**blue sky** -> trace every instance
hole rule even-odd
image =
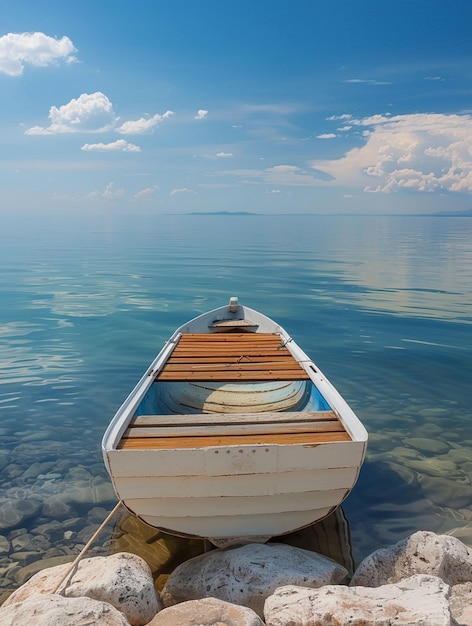
[[[169,213],[201,211],[251,211],[265,213],[416,213],[472,209],[472,1],[398,0],[394,3],[381,0],[194,0],[83,0],[77,3],[52,0],[0,0],[0,204],[3,209],[45,211],[110,210]]]

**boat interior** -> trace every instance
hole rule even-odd
[[[308,374],[283,343],[281,336],[275,333],[227,332],[186,334],[181,335],[169,358],[157,375],[149,393],[143,400],[119,444],[118,449],[160,449],[230,445],[284,443],[316,444],[335,441],[347,441],[351,439],[343,424],[312,383]],[[166,415],[162,413],[163,396],[169,409]],[[251,404],[256,396],[258,405]]]

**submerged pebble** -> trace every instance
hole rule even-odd
[[[432,502],[440,506],[445,506],[458,509],[470,506],[472,503],[472,485],[468,482],[463,482],[441,477],[433,477],[425,475],[420,475],[418,479],[425,494]]]
[[[410,437],[404,441],[404,445],[414,448],[422,453],[426,454],[435,455],[445,454],[449,451],[450,447],[446,442],[440,440],[435,438],[433,439],[417,437]]]
[[[458,469],[455,463],[446,459],[439,457],[430,457],[426,458],[418,459],[404,458],[405,465],[418,472],[426,475],[439,477],[442,476],[448,476],[452,477],[461,475],[461,473]]]
[[[17,499],[13,500],[7,500],[0,503],[0,530],[3,530],[13,528],[23,523],[30,518],[38,514],[42,505],[40,501],[35,499]]]

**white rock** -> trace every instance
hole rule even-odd
[[[266,600],[264,612],[266,626],[325,626],[344,625],[361,626],[451,626],[452,622],[447,599],[449,588],[440,578],[418,575],[397,583],[374,588],[337,586],[329,585],[319,589],[310,589],[293,586],[282,587]]]
[[[472,555],[470,551],[459,539],[446,535],[437,535],[432,532],[420,531],[390,547],[377,550],[362,561],[355,572],[350,584],[373,587],[388,583],[394,583],[415,574],[423,574],[440,577],[447,584],[452,585],[472,581]]]
[[[155,616],[147,626],[260,626],[265,626],[260,618],[252,609],[236,605],[214,598],[204,598],[204,599],[185,602],[164,609]]]
[[[258,615],[262,616],[264,600],[278,587],[285,584],[294,584],[309,587],[319,587],[326,584],[335,584],[341,582],[347,575],[346,569],[330,559],[319,554],[284,544],[271,543],[267,544],[249,544],[241,547],[224,550],[215,550],[193,558],[181,564],[170,574],[162,593],[162,598],[165,606],[185,601],[213,597],[253,609]]]
[[[451,595],[449,599],[449,605],[452,616],[460,626],[472,626],[472,582],[458,584],[451,588]]]
[[[124,614],[107,603],[87,598],[65,598],[59,595],[42,595],[30,597],[23,602],[14,603],[7,606],[3,605],[0,609],[0,625],[5,626],[87,626],[91,625],[98,626],[131,626]]]
[[[60,593],[67,597],[86,597],[106,602],[125,614],[130,624],[136,626],[147,624],[161,607],[149,566],[142,558],[130,553],[120,553],[107,557],[95,557],[81,560],[70,581]],[[11,595],[6,601],[3,606],[23,601],[33,596],[53,593],[70,567],[70,563],[40,571]]]

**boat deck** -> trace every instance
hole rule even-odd
[[[341,422],[333,411],[316,411],[309,412],[223,413],[194,414],[180,415],[148,415],[136,417],[125,432],[117,449],[167,449],[238,445],[277,444],[295,444],[316,445],[322,443],[352,440]]]
[[[296,360],[283,343],[280,335],[269,333],[229,333],[183,334],[163,368],[156,377],[157,381],[191,382],[196,381],[230,382],[284,381],[309,379],[308,374]]]

